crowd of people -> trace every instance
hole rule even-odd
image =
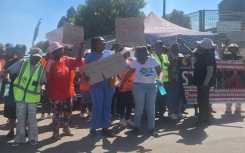
[[[68,124],[73,122],[72,115],[73,99],[81,101],[81,110],[80,117],[84,119],[86,110],[90,119],[90,137],[97,137],[97,129],[102,128],[101,134],[107,137],[114,137],[113,131],[109,130],[109,124],[110,116],[120,115],[120,126],[134,126],[132,133],[137,136],[140,132],[142,114],[146,115],[148,123],[148,133],[156,138],[159,134],[155,130],[155,117],[161,121],[169,124],[171,120],[182,119],[189,113],[185,110],[186,101],[180,67],[179,58],[183,58],[194,57],[196,61],[194,73],[194,85],[197,86],[197,99],[198,105],[195,105],[195,115],[199,120],[192,125],[196,127],[210,124],[210,113],[215,112],[209,103],[209,91],[215,81],[216,71],[215,50],[216,46],[211,39],[205,38],[201,41],[197,41],[198,46],[196,50],[192,51],[188,46],[184,44],[182,39],[177,39],[177,43],[171,44],[169,52],[160,39],[156,41],[154,47],[154,53],[151,45],[136,45],[135,58],[130,57],[133,48],[129,47],[122,47],[117,44],[113,45],[111,49],[117,53],[121,53],[125,61],[125,66],[129,69],[128,71],[108,79],[104,78],[101,82],[89,85],[90,77],[82,70],[82,65],[96,61],[111,55],[110,51],[105,50],[106,45],[105,40],[101,37],[94,37],[91,41],[91,48],[85,50],[82,59],[82,50],[84,46],[82,41],[76,58],[71,58],[71,49],[56,42],[52,43],[46,51],[46,58],[41,57],[43,52],[40,48],[30,48],[30,58],[24,58],[26,51],[26,46],[21,44],[14,45],[10,43],[4,45],[0,43],[0,53],[1,75],[2,82],[1,95],[4,99],[5,104],[4,109],[4,115],[8,120],[10,127],[7,137],[11,138],[15,135],[14,130],[17,119],[16,135],[12,146],[18,146],[22,143],[26,143],[26,136],[32,145],[38,144],[38,128],[36,116],[36,110],[39,102],[42,106],[41,119],[52,118],[53,124],[53,138],[60,140],[61,138],[59,130],[61,118],[63,123],[63,132],[70,137],[74,135]],[[229,41],[227,40],[225,45],[221,52],[223,59],[232,60],[237,60],[244,59],[238,55],[238,47],[235,43],[228,46]],[[240,112],[244,112],[241,108],[241,104],[236,104],[236,111]],[[227,104],[226,112],[231,112],[231,104]],[[164,87],[166,94],[162,94],[161,87]],[[180,49],[184,49],[186,54],[180,53]],[[225,53],[226,46],[230,51]],[[131,113],[135,113],[132,121]],[[73,98],[77,95],[81,98]],[[49,114],[45,118],[45,113]],[[199,106],[199,114],[197,110]],[[168,111],[168,115],[164,114]]]

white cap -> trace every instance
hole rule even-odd
[[[210,49],[216,47],[216,43],[215,45],[212,40],[208,38],[205,38],[201,41],[196,41],[199,46],[205,49]]]
[[[91,49],[86,49],[84,52],[84,57],[86,54],[90,54],[91,53]]]
[[[133,50],[133,48],[126,47],[125,46],[121,52],[120,52],[122,55]]]

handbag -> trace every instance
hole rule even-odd
[[[110,78],[109,77],[110,85],[112,88],[116,87],[119,83],[119,81],[118,76],[114,76]],[[97,56],[99,59],[101,58],[97,55],[98,54],[94,52]]]

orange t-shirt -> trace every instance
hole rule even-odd
[[[130,91],[132,90],[132,86],[134,78],[136,74],[135,72],[125,83],[122,90],[119,92],[123,92]],[[122,83],[124,79],[127,73],[128,72],[125,72],[121,74],[121,81]],[[128,61],[130,66],[132,62],[129,60]]]
[[[70,86],[72,93],[73,98],[75,96],[76,96],[74,89],[74,85],[73,87],[74,81],[75,73],[73,69],[71,72],[70,85]]]
[[[47,63],[47,62],[45,58],[41,58],[43,59],[39,59],[41,60],[39,61],[43,67],[46,67]]]
[[[5,66],[6,62],[4,59],[0,60],[1,66],[0,72],[1,71],[3,71],[3,67]]]
[[[85,91],[89,91],[89,84],[80,84],[80,89]]]

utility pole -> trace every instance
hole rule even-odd
[[[165,20],[166,16],[165,18],[166,10],[166,0],[163,0],[163,17]]]

